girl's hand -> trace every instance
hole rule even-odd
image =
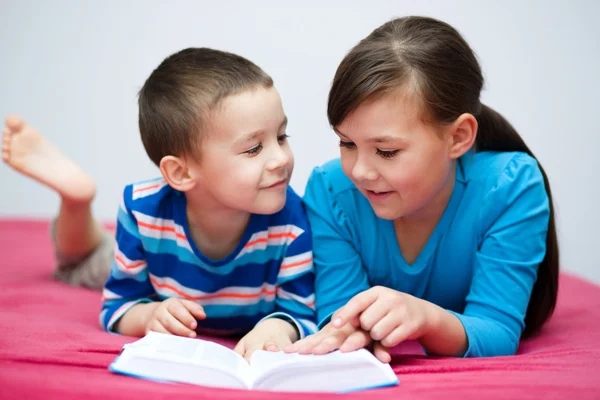
[[[341,328],[335,328],[331,322],[318,332],[285,348],[284,351],[290,353],[296,352],[302,354],[325,354],[334,351],[338,349],[343,352],[353,351],[368,346],[372,343],[372,339],[366,331],[349,323]],[[378,343],[374,343],[373,350],[374,354],[383,362],[389,362],[391,358],[388,350]]]
[[[334,313],[331,324],[335,327],[343,327],[349,324],[367,331],[372,339],[379,342],[387,348],[393,347],[406,340],[418,339],[428,334],[435,324],[439,316],[438,307],[428,302],[407,294],[384,287],[377,286],[356,295],[344,306]]]

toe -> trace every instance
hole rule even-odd
[[[15,115],[11,115],[6,118],[6,125],[9,129],[11,131],[14,133],[19,132],[21,131],[25,123],[23,119],[20,117]]]

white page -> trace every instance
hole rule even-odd
[[[131,344],[126,345],[129,351],[131,350],[144,357],[172,361],[211,366],[209,367],[224,370],[241,378],[244,382],[249,383],[250,369],[248,364],[245,359],[233,351],[221,345],[204,340],[187,338],[153,332],[149,332],[145,337]]]
[[[304,391],[326,390],[331,385],[339,384],[345,388],[358,388],[355,383],[361,386],[368,386],[393,382],[397,380],[395,375],[389,366],[378,361],[365,348],[349,353],[344,353],[337,351],[323,355],[301,354],[278,352],[257,351],[252,357],[251,362],[253,377],[255,381],[255,386],[264,389],[270,389]],[[359,371],[364,375],[360,379],[352,374]],[[327,376],[323,380],[315,381],[315,376]]]

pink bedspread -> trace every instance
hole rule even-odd
[[[86,289],[72,287],[52,280],[53,254],[47,235],[48,223],[44,221],[18,221],[0,220],[0,357],[0,398],[15,399],[152,399],[156,398],[173,399],[268,399],[284,397],[289,400],[314,398],[312,394],[288,394],[218,389],[179,384],[163,384],[112,374],[106,369],[129,338],[102,332],[98,322],[100,294]],[[370,399],[479,399],[502,398],[508,399],[543,398],[600,399],[600,287],[564,273],[561,278],[559,302],[553,318],[538,337],[523,342],[517,356],[480,359],[458,359],[425,357],[416,343],[406,343],[395,349],[392,365],[400,380],[399,386],[349,394],[342,397]],[[331,394],[318,397],[338,398],[342,395]]]

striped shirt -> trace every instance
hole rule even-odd
[[[100,323],[106,331],[114,332],[114,325],[131,307],[139,303],[160,301],[173,297],[194,301],[203,307],[207,318],[198,322],[198,332],[221,334],[240,334],[250,331],[262,318],[275,317],[287,320],[295,325],[301,338],[316,331],[314,276],[311,235],[302,200],[290,187],[287,191],[287,200],[283,210],[271,215],[251,215],[248,225],[237,248],[223,260],[212,260],[203,255],[191,238],[186,215],[186,199],[184,194],[171,188],[162,178],[126,186],[118,213],[115,256],[110,275],[104,287]]]

